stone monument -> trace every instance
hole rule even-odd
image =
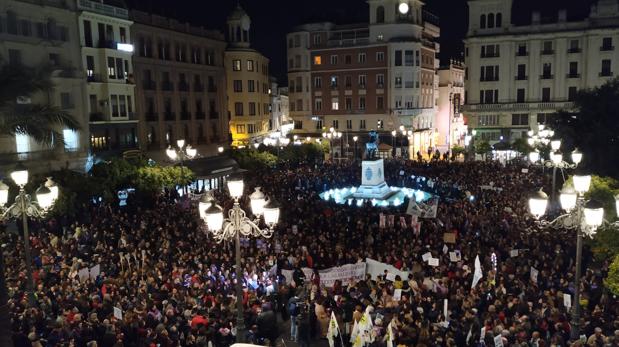
[[[378,150],[379,138],[377,131],[372,130],[369,134],[369,140],[366,144],[366,158],[362,162],[362,170],[361,175],[362,179],[362,183],[352,195],[356,198],[360,198],[377,199],[381,200],[386,198],[393,193],[385,181],[384,174],[384,164],[383,159],[376,156]]]

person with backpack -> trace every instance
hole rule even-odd
[[[299,314],[299,310],[298,303],[299,299],[295,294],[288,300],[288,312],[290,316],[290,339],[295,342],[297,342],[297,331],[298,333],[297,317]]]

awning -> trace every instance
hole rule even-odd
[[[246,171],[241,169],[240,169],[238,164],[233,158],[217,156],[215,157],[211,157],[199,158],[185,162],[185,166],[192,170],[197,178],[200,179],[218,177],[226,176],[232,173]]]

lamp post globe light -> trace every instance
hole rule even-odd
[[[583,235],[593,238],[598,228],[604,224],[608,224],[615,228],[619,227],[619,222],[609,223],[604,220],[604,210],[602,204],[595,200],[585,201],[584,195],[589,191],[591,180],[591,175],[573,175],[573,187],[566,187],[562,190],[559,198],[561,207],[566,212],[550,221],[541,219],[545,215],[549,197],[541,190],[532,194],[529,200],[529,211],[536,219],[536,224],[542,228],[564,229],[576,231],[576,254],[574,296],[571,321],[571,339],[575,341],[580,337],[580,288],[582,264],[582,251]],[[615,207],[619,216],[619,195],[615,199]]]
[[[216,242],[229,241],[235,241],[235,250],[236,266],[235,270],[237,310],[237,331],[236,336],[237,342],[243,342],[245,335],[245,328],[243,302],[243,271],[241,267],[240,236],[270,238],[279,219],[279,205],[272,199],[267,200],[260,187],[256,187],[254,192],[249,196],[251,209],[254,219],[250,219],[247,214],[240,206],[239,200],[244,193],[244,183],[242,177],[230,175],[227,180],[228,193],[234,200],[233,206],[228,212],[228,216],[224,219],[224,211],[211,196],[205,195],[199,205],[199,213]],[[267,228],[260,228],[261,216],[263,221]]]
[[[17,219],[21,218],[23,227],[24,251],[27,280],[27,293],[28,301],[30,306],[35,306],[36,302],[34,294],[34,284],[32,276],[32,263],[29,236],[28,217],[33,218],[41,218],[50,210],[58,197],[59,190],[57,186],[50,178],[40,187],[35,192],[35,200],[32,200],[31,195],[25,192],[25,187],[28,182],[29,174],[27,170],[20,162],[9,176],[19,188],[19,192],[14,203],[5,208],[8,202],[9,192],[9,187],[0,181],[0,212],[2,212],[0,220]],[[4,271],[0,276],[4,277]],[[6,303],[0,303],[1,306]]]
[[[175,161],[180,161],[181,176],[184,180],[185,175],[184,172],[184,161],[194,159],[197,155],[197,150],[190,145],[188,143],[185,147],[185,139],[180,139],[176,141],[177,147],[168,146],[166,150],[166,154],[170,160]],[[187,188],[185,183],[183,183],[183,193],[186,194],[187,192]],[[219,153],[223,153],[223,146],[218,148]]]

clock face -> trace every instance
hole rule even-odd
[[[373,174],[372,169],[368,167],[365,172],[365,176],[367,180],[371,180],[373,176]]]

